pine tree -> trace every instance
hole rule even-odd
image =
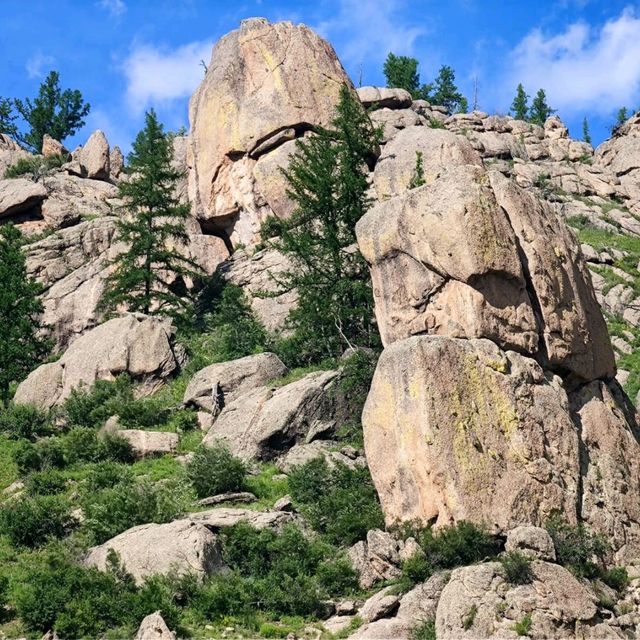
[[[542,126],[545,122],[555,111],[549,107],[546,101],[546,94],[543,89],[539,89],[534,98],[531,107],[529,115],[529,121]]]
[[[628,116],[628,111],[626,107],[621,107],[617,113],[616,122],[616,126],[622,125],[627,120]]]
[[[107,279],[103,305],[112,309],[124,304],[130,311],[173,316],[177,319],[185,318],[191,312],[192,304],[186,293],[186,287],[178,287],[168,279],[169,274],[175,274],[179,277],[193,276],[195,265],[179,253],[175,245],[186,241],[185,221],[189,214],[189,206],[180,204],[175,194],[175,185],[182,174],[171,166],[172,148],[170,139],[159,122],[155,113],[152,109],[145,117],[145,127],[137,136],[132,148],[125,171],[131,178],[127,181],[122,181],[119,186],[119,195],[125,201],[124,212],[116,224],[120,239],[127,243],[128,249],[112,260],[115,270]]]
[[[66,89],[62,91],[59,86],[59,72],[51,71],[40,87],[38,95],[33,102],[29,99],[22,100],[16,99],[14,103],[17,110],[31,128],[26,134],[18,136],[18,141],[38,154],[41,150],[44,134],[48,134],[58,141],[62,141],[69,136],[75,134],[85,123],[84,119],[90,111],[90,105],[85,103],[79,90]]]
[[[42,327],[40,316],[44,307],[37,296],[43,291],[41,285],[28,277],[22,245],[22,236],[19,230],[9,223],[0,228],[0,312],[0,321],[2,328],[0,335],[0,401],[4,406],[8,405],[10,385],[22,379],[48,354],[50,345],[40,334]]]
[[[449,66],[443,65],[440,69],[433,86],[433,92],[430,96],[429,99],[433,104],[446,107],[449,113],[461,112],[466,112],[468,105],[466,98],[460,93],[455,83],[455,71]]]
[[[592,141],[590,133],[588,121],[586,117],[584,117],[583,122],[582,128],[583,132],[583,141],[591,145]]]
[[[272,218],[263,228],[263,237],[278,235],[271,243],[291,259],[293,268],[277,278],[285,289],[298,289],[298,306],[290,313],[288,321],[294,335],[288,340],[288,350],[292,363],[303,364],[339,356],[349,345],[378,346],[379,339],[373,316],[373,299],[367,264],[357,249],[355,234],[355,224],[369,207],[366,163],[371,161],[380,138],[358,100],[346,86],[341,89],[340,99],[331,129],[317,129],[314,135],[297,143],[297,151],[285,173],[288,183],[288,194],[297,206],[290,220],[283,221]]]
[[[520,82],[517,87],[516,94],[511,106],[511,112],[514,118],[518,120],[527,120],[528,112],[528,96],[525,91],[523,86]]]
[[[16,117],[13,113],[13,104],[11,100],[0,97],[0,134],[5,134],[15,138],[17,137],[17,129],[15,123]]]
[[[414,58],[406,56],[397,56],[393,53],[389,53],[384,63],[383,70],[386,79],[387,87],[404,89],[408,91],[414,99],[428,99],[428,95],[431,89],[431,85],[426,85],[420,86],[420,78],[417,69],[418,65],[418,61]]]

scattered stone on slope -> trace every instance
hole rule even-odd
[[[253,494],[249,492],[229,492],[208,497],[198,500],[197,505],[200,506],[211,506],[230,502],[233,503],[251,503],[257,501],[257,497]],[[280,510],[274,505],[276,511]]]
[[[231,527],[241,522],[244,522],[257,529],[263,529],[267,528],[280,529],[286,525],[297,521],[296,515],[292,513],[283,511],[275,511],[260,512],[248,509],[234,508],[216,508],[214,509],[189,514],[188,518],[193,521],[202,524],[215,533],[225,528]]]
[[[137,632],[135,640],[175,640],[176,636],[169,629],[161,615],[161,611],[157,611],[146,616],[142,621]]]
[[[400,603],[400,597],[394,591],[394,586],[388,586],[378,592],[365,601],[358,613],[359,617],[365,622],[373,622],[382,618],[392,617],[398,608]]]
[[[331,433],[335,429],[336,413],[336,399],[333,392],[337,371],[322,371],[309,374],[297,381],[278,388],[258,387],[244,393],[231,402],[227,403],[203,440],[205,447],[219,440],[225,441],[233,454],[245,460],[270,460],[278,456],[284,450],[303,440],[312,431],[318,436]]]
[[[272,353],[262,353],[230,361],[211,365],[197,372],[190,381],[185,392],[183,400],[184,404],[188,405],[192,404],[209,412],[213,411],[215,401],[217,411],[232,402],[246,392],[280,378],[286,374],[288,370],[276,355]]]
[[[490,527],[504,531],[519,524],[542,524],[556,509],[572,519],[578,499],[579,465],[578,437],[569,415],[567,399],[559,378],[547,378],[537,362],[513,352],[504,352],[489,340],[463,340],[432,336],[417,336],[388,345],[380,358],[363,414],[363,423],[367,461],[380,498],[387,523],[420,521],[440,526],[463,520],[487,523]]]
[[[117,431],[118,436],[123,438],[131,445],[134,455],[139,458],[158,456],[175,453],[178,447],[179,442],[179,438],[178,434],[169,432],[161,432],[148,430],[126,429]]]
[[[212,574],[224,572],[227,568],[222,559],[221,546],[216,536],[203,524],[188,518],[164,524],[147,524],[134,527],[100,545],[90,549],[85,561],[88,566],[94,566],[103,571],[107,569],[107,555],[112,548],[119,556],[125,568],[134,578],[137,584],[141,584],[150,575],[174,573],[178,575],[193,573],[201,579]]]
[[[289,22],[269,23],[266,19],[256,18],[242,21],[240,28],[223,37],[216,45],[204,80],[191,98],[190,109],[191,132],[189,154],[190,175],[189,182],[190,200],[194,203],[198,217],[211,222],[221,229],[227,229],[232,242],[255,243],[260,222],[272,213],[271,208],[255,189],[253,172],[256,160],[250,155],[265,142],[281,131],[294,129],[298,137],[313,125],[328,125],[333,117],[341,86],[350,83],[331,46],[304,25],[296,26]]]
[[[169,376],[180,368],[183,358],[181,351],[174,344],[175,328],[170,320],[136,314],[126,314],[98,326],[76,340],[58,361],[42,365],[35,370],[19,385],[14,398],[17,404],[31,404],[44,408],[49,408],[64,401],[74,389],[89,388],[98,380],[114,380],[118,374],[127,373],[132,379],[141,383],[140,391],[149,393],[156,389]]]
[[[348,556],[351,563],[358,576],[359,584],[362,589],[369,589],[377,582],[383,580],[394,580],[401,576],[400,566],[402,558],[403,544],[387,532],[379,530],[370,530],[367,534],[366,540],[359,541],[348,550]]]

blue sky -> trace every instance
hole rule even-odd
[[[477,77],[479,106],[489,112],[507,113],[519,80],[532,96],[540,86],[546,89],[550,105],[556,108],[574,137],[581,137],[582,119],[587,115],[595,144],[604,140],[620,106],[640,107],[640,2],[605,0],[510,1],[504,0],[323,0],[296,2],[292,0],[171,0],[31,0],[26,4],[13,0],[0,0],[2,24],[0,31],[0,97],[33,97],[50,68],[60,71],[62,87],[78,88],[93,107],[85,129],[65,143],[72,148],[86,139],[92,129],[103,128],[111,143],[127,148],[141,126],[145,109],[154,106],[169,129],[188,125],[187,100],[203,76],[202,59],[209,63],[212,44],[222,35],[238,26],[240,19],[255,16],[306,23],[330,40],[355,84],[384,84],[382,65],[388,51],[417,57],[422,81],[430,81],[443,63],[454,67],[459,87],[470,97]]]

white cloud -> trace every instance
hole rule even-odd
[[[125,12],[127,8],[123,0],[100,0],[98,4],[102,8],[107,10],[112,16],[116,17],[121,15]]]
[[[356,65],[372,60],[381,61],[391,52],[402,55],[411,54],[417,38],[427,32],[424,28],[406,26],[400,23],[397,13],[403,5],[402,0],[391,0],[364,2],[360,0],[339,0],[339,9],[335,17],[316,26],[318,32],[336,45],[342,61],[349,65]]]
[[[134,115],[138,115],[147,107],[154,104],[166,104],[190,96],[203,78],[204,70],[200,61],[209,62],[212,46],[212,42],[193,42],[172,50],[161,50],[151,45],[143,45],[134,48],[124,65],[124,70],[127,80],[126,101]]]
[[[549,104],[567,114],[589,111],[604,115],[623,105],[635,108],[640,97],[640,19],[632,8],[627,7],[618,17],[607,22],[598,30],[581,21],[570,25],[559,35],[547,35],[538,29],[529,33],[510,54],[510,67],[507,75],[508,90],[512,95],[518,82],[522,82],[528,92],[532,94],[542,87],[546,90]]]
[[[27,74],[29,78],[34,79],[42,78],[51,68],[55,61],[53,57],[46,55],[41,52],[37,52],[28,59],[26,65]]]

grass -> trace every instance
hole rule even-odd
[[[18,446],[18,441],[11,440],[4,435],[0,435],[0,491],[4,489],[20,478],[17,467],[13,459],[13,453]]]
[[[279,499],[287,495],[289,491],[287,478],[274,480],[273,477],[277,475],[281,475],[276,466],[272,464],[264,464],[260,469],[258,474],[247,477],[247,489],[257,497],[258,501],[250,505],[250,508],[261,510],[272,508],[274,503]]]
[[[175,476],[182,470],[183,466],[170,455],[166,455],[158,458],[149,458],[138,461],[130,465],[135,476],[147,476],[153,481],[158,481],[167,479]]]
[[[514,628],[518,636],[528,636],[531,630],[532,626],[532,619],[531,614],[526,614],[521,620],[515,623]]]

